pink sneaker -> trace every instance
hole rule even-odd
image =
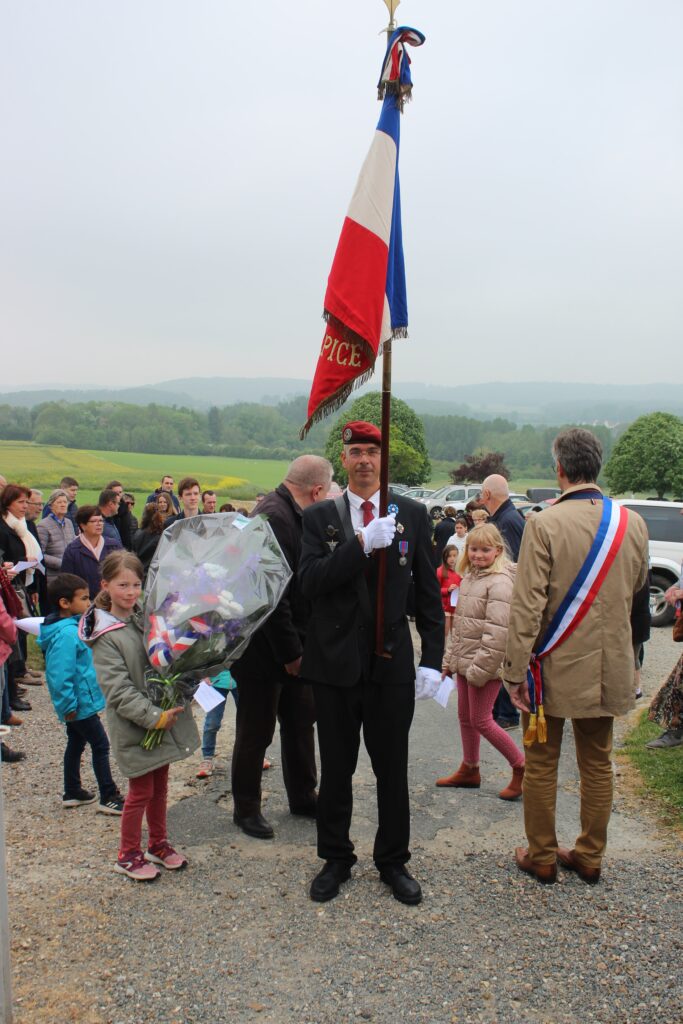
[[[127,876],[136,881],[153,881],[160,875],[160,871],[154,865],[146,861],[141,851],[137,850],[120,855],[114,868],[114,870]]]
[[[181,869],[187,866],[188,862],[187,858],[183,855],[176,852],[166,840],[151,848],[144,854],[144,859],[151,864],[163,866],[166,870],[176,870]]]

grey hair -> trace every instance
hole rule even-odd
[[[53,502],[58,498],[63,497],[68,500],[68,496],[65,490],[60,488],[53,491],[49,496],[46,503],[50,508]]]
[[[291,462],[285,476],[285,482],[290,483],[297,488],[307,488],[321,485],[329,488],[332,480],[333,468],[330,462],[321,456],[307,454],[298,457]]]
[[[36,488],[30,488],[30,492],[31,494],[35,494],[42,498],[43,494],[42,490],[40,490]]]
[[[596,482],[601,469],[603,451],[601,443],[595,435],[586,429],[576,427],[568,429],[557,435],[552,444],[552,455],[555,462],[560,464],[566,476],[570,483],[587,482]]]

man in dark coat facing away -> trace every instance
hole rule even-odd
[[[407,774],[409,729],[414,715],[415,673],[413,649],[406,607],[412,579],[415,585],[415,614],[422,645],[420,673],[440,676],[444,634],[444,618],[439,588],[432,562],[430,521],[424,505],[390,493],[388,515],[379,518],[380,431],[373,424],[357,421],[344,426],[342,462],[350,480],[345,494],[305,510],[299,584],[304,595],[312,604],[301,671],[314,685],[321,769],[317,822],[319,855],[326,863],[311,884],[311,899],[321,902],[334,898],[357,860],[349,834],[352,811],[352,778],[356,768],[361,728],[377,781],[378,826],[373,854],[380,876],[399,901],[412,905],[421,902],[420,884],[408,873],[410,820]],[[387,548],[383,651],[379,657],[374,653],[378,568],[374,552]]]
[[[282,770],[290,808],[293,814],[316,818],[317,778],[314,735],[315,712],[311,687],[299,678],[306,624],[310,611],[308,603],[302,596],[297,576],[301,547],[303,509],[326,497],[332,480],[332,466],[325,458],[304,454],[290,463],[284,482],[259,502],[253,514],[266,517],[294,574],[283,597],[275,610],[253,637],[245,653],[230,669],[239,686],[235,741],[232,759],[232,787],[235,823],[248,835],[262,839],[274,838],[273,828],[261,813],[261,782],[264,754],[273,737],[276,721],[280,723]]]

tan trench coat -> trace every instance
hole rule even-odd
[[[635,686],[630,617],[633,596],[645,583],[648,567],[648,534],[643,518],[630,511],[627,532],[617,555],[590,610],[574,632],[543,661],[546,714],[566,718],[588,718],[623,715],[634,707]],[[529,658],[583,564],[597,531],[602,513],[602,501],[566,500],[568,495],[588,485],[569,486],[556,504],[529,520],[524,531],[512,599],[504,667],[504,679],[512,684],[524,681]]]

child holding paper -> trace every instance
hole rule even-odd
[[[457,680],[458,710],[464,761],[455,773],[436,782],[439,787],[479,788],[481,784],[479,765],[480,738],[484,736],[506,759],[512,768],[512,781],[498,796],[505,800],[516,800],[521,796],[525,760],[524,755],[507,733],[493,719],[493,706],[500,688],[515,568],[506,556],[503,538],[494,524],[483,524],[475,527],[467,536],[465,548],[457,567],[463,575],[452,625],[443,659],[443,677],[450,673]]]
[[[158,865],[170,870],[185,868],[188,858],[175,851],[168,841],[166,827],[169,763],[188,757],[199,745],[199,737],[190,707],[176,707],[164,712],[152,703],[146,693],[145,676],[149,666],[143,635],[142,613],[138,604],[144,571],[138,557],[124,550],[118,550],[107,556],[102,565],[102,591],[81,622],[81,635],[91,647],[98,680],[105,696],[109,735],[119,769],[130,780],[121,822],[120,848],[115,870],[137,881],[153,881],[159,874]],[[162,742],[149,751],[140,744],[148,729],[164,730]],[[146,816],[149,835],[147,851],[142,854],[142,816]]]
[[[451,629],[454,611],[458,601],[458,593],[462,578],[456,571],[456,567],[460,554],[456,546],[445,546],[442,555],[442,564],[437,571],[445,617],[445,636],[447,641]]]
[[[213,773],[213,764],[215,753],[217,734],[221,727],[226,706],[228,693],[231,693],[236,705],[238,701],[236,683],[227,668],[211,679],[211,684],[220,694],[223,699],[220,703],[207,712],[204,724],[202,739],[202,759],[196,774],[196,778],[209,778]]]

